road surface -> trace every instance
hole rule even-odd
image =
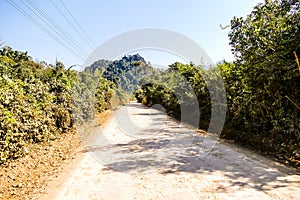
[[[182,124],[166,116],[164,112],[144,107],[136,103],[132,103],[119,109],[105,127],[95,127],[90,130],[82,129],[93,133],[88,137],[84,137],[85,147],[79,155],[78,161],[67,168],[57,179],[57,183],[50,187],[43,199],[71,200],[78,199],[119,199],[123,200],[130,199],[144,200],[151,199],[178,199],[182,200],[205,199],[273,199],[300,199],[300,176],[294,172],[250,151],[219,141],[207,134]],[[213,148],[203,147],[203,142],[208,142]]]

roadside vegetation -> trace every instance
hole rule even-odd
[[[162,105],[170,116],[181,120],[182,114],[182,106],[189,110],[189,115],[184,117],[187,123],[199,118],[198,128],[207,130],[211,122],[212,97],[207,85],[207,80],[212,84],[216,82],[220,74],[226,93],[226,118],[221,137],[225,139],[251,148],[263,154],[271,156],[300,170],[300,66],[298,58],[300,54],[300,4],[298,0],[268,0],[257,5],[247,17],[234,17],[230,23],[229,38],[232,51],[236,59],[233,63],[224,61],[214,66],[197,66],[193,64],[171,63],[167,69],[155,69],[139,55],[127,55],[115,61],[99,60],[79,72],[67,67],[57,60],[55,64],[34,61],[26,52],[20,52],[0,43],[0,198],[26,198],[30,199],[36,187],[42,189],[46,174],[52,174],[67,159],[72,158],[80,144],[80,138],[76,131],[76,126],[94,119],[101,112],[106,119],[109,115],[105,111],[114,109],[134,99],[148,107],[158,104]],[[216,83],[213,90],[216,97],[222,87]],[[195,105],[199,106],[199,111],[193,109]]]
[[[199,128],[207,129],[210,120],[211,110],[211,100],[203,75],[209,76],[211,80],[215,80],[215,73],[219,70],[225,85],[227,101],[227,113],[225,125],[221,137],[249,146],[262,153],[269,154],[290,165],[300,168],[300,68],[297,56],[300,52],[300,6],[299,1],[285,0],[281,1],[273,1],[269,0],[256,6],[252,12],[245,18],[233,18],[231,22],[231,28],[229,35],[232,51],[236,58],[234,63],[224,62],[209,68],[187,64],[175,63],[170,65],[168,69],[153,78],[147,77],[135,94],[139,101],[148,106],[156,104],[162,104],[170,115],[180,118],[180,105],[188,103],[177,99],[173,91],[178,87],[178,78],[173,78],[179,73],[190,83],[199,101],[200,113],[190,113],[200,115]]]
[[[55,139],[59,136],[74,129],[76,124],[81,124],[94,119],[97,113],[100,113],[106,110],[113,109],[122,104],[128,103],[138,83],[138,79],[132,78],[145,74],[148,69],[153,69],[146,64],[145,60],[139,55],[125,56],[119,60],[113,61],[99,60],[92,65],[81,72],[66,68],[61,62],[57,62],[53,65],[42,62],[34,62],[27,52],[19,52],[7,46],[0,49],[0,157],[0,164],[20,157],[26,154],[29,150],[31,144],[44,142],[48,142]]]
[[[199,129],[207,129],[210,122],[211,112],[211,98],[203,74],[213,82],[216,78],[216,74],[220,72],[226,89],[227,111],[225,126],[221,136],[227,139],[250,146],[263,153],[271,154],[281,160],[296,167],[300,168],[300,101],[300,67],[297,55],[300,55],[300,5],[298,1],[292,0],[273,1],[269,0],[256,6],[252,12],[245,18],[234,17],[231,21],[229,36],[232,51],[236,58],[235,63],[223,62],[215,66],[205,67],[191,64],[172,63],[167,70],[155,70],[139,55],[130,55],[114,61],[99,60],[81,72],[66,68],[62,63],[57,61],[54,65],[43,62],[36,62],[25,52],[16,51],[7,46],[0,48],[0,164],[21,157],[29,151],[30,144],[48,142],[73,129],[76,123],[81,123],[94,118],[96,114],[128,102],[134,92],[136,99],[149,107],[157,103],[163,105],[169,115],[177,118],[181,117],[180,105],[192,106],[189,99],[192,94],[186,94],[187,98],[183,100],[176,97],[174,91],[185,87],[184,81],[189,83],[199,103],[200,113],[195,111],[190,113],[190,120],[200,115]]]

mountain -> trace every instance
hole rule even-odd
[[[134,92],[137,88],[140,79],[146,75],[149,75],[154,69],[149,65],[147,63],[143,57],[138,54],[133,55],[124,55],[121,59],[113,61],[105,60],[102,59],[95,62],[84,70],[91,73],[95,73],[97,72],[101,73],[103,78],[105,78],[110,81],[114,82],[118,88],[120,88],[124,91],[130,92]]]

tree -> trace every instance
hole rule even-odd
[[[251,13],[244,19],[235,17],[231,22],[231,30],[229,34],[229,37],[231,41],[232,51],[236,57],[239,63],[250,63],[252,64],[259,63],[283,65],[295,65],[293,51],[299,52],[300,48],[300,11],[299,13],[300,5],[299,0],[266,0],[264,4],[262,3],[258,4]]]
[[[260,137],[265,137],[270,138],[273,142],[294,144],[300,141],[300,109],[298,111],[300,91],[300,78],[298,68],[295,61],[294,52],[300,53],[300,4],[298,0],[266,0],[265,3],[258,4],[251,13],[245,18],[239,18],[235,17],[231,22],[231,30],[229,33],[230,43],[232,47],[232,51],[237,59],[234,71],[240,75],[237,81],[240,87],[236,95],[232,101],[235,107],[232,111],[237,119],[237,123],[249,132],[260,134]]]

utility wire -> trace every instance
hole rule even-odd
[[[72,18],[81,30],[86,36],[90,42],[95,48],[96,46],[96,45],[93,41],[89,36],[82,26],[80,24],[72,14],[66,6],[62,1],[63,0],[60,0],[60,1],[64,8]]]
[[[33,23],[40,29],[50,36],[52,38],[62,46],[72,53],[72,54],[81,58],[81,59],[85,59],[84,58],[83,56],[79,54],[67,45],[55,35],[46,28],[35,19],[23,9],[14,2],[11,0],[6,0],[9,4],[17,10],[24,16]]]
[[[55,3],[53,0],[50,0],[53,5],[60,13],[65,19],[72,27],[80,36],[91,48],[95,48],[95,46],[87,39],[89,39],[88,35],[86,40],[86,38],[73,24],[68,18]]]
[[[84,56],[87,56],[86,51],[83,50],[80,44],[79,44],[70,36],[68,34],[61,26],[46,13],[34,0],[26,0],[33,8],[39,12],[39,14],[43,16],[45,20],[47,20],[53,27],[54,28],[62,34],[69,42],[73,44],[73,48],[74,47],[74,44],[78,50],[82,52]]]
[[[63,29],[60,25],[59,25],[50,17],[34,2],[26,0],[26,2],[30,4],[31,5],[27,5],[23,0],[19,0],[37,17],[42,21],[65,41],[74,49],[83,56],[87,56],[86,52],[76,43],[75,44],[75,40],[70,37]]]

